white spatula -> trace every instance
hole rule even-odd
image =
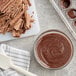
[[[0,68],[5,69],[11,68],[19,72],[20,73],[25,75],[26,76],[38,76],[34,74],[23,69],[22,68],[15,65],[13,63],[10,57],[4,54],[0,54]]]

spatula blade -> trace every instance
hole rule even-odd
[[[4,69],[8,69],[9,68],[11,63],[11,59],[7,56],[2,54],[0,54],[0,68]]]

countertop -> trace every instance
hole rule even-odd
[[[31,55],[31,60],[30,71],[37,74],[38,76],[76,76],[76,74],[75,69],[73,72],[75,73],[69,73],[68,70],[69,68],[67,67],[71,67],[70,66],[74,61],[74,63],[71,68],[73,69],[76,64],[74,58],[75,60],[76,55],[75,48],[76,50],[75,44],[76,46],[76,41],[73,37],[69,31],[66,27],[65,25],[60,18],[57,13],[52,6],[49,1],[50,0],[35,0],[37,12],[39,20],[40,25],[40,29],[41,31],[40,32],[38,35],[29,37],[28,38],[24,38],[10,41],[4,42],[2,43],[4,43],[17,48],[30,51]],[[73,43],[74,47],[74,56],[71,62],[66,68],[59,70],[51,70],[45,69],[38,64],[34,57],[33,46],[36,39],[40,33],[41,33],[47,30],[51,30],[52,29],[57,29],[63,32],[69,36]],[[68,72],[68,75],[67,74]]]

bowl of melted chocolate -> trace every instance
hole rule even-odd
[[[34,51],[35,57],[39,64],[45,68],[52,69],[57,69],[62,68],[68,64],[69,64],[70,60],[71,61],[73,54],[73,45],[71,41],[68,36],[61,32],[57,30],[51,30],[47,31],[41,34],[37,39],[34,46]]]

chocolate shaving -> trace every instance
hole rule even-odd
[[[22,21],[24,20],[20,19],[15,23],[14,28],[14,29],[18,31],[22,25]]]
[[[26,30],[30,29],[31,27],[31,25],[34,20],[27,11],[29,6],[31,6],[31,4],[29,0],[0,0],[0,5],[1,3],[0,10],[0,33],[6,34],[7,32],[11,32],[14,37],[20,37],[22,33],[23,34],[24,34]]]
[[[0,16],[4,15],[6,13],[4,13],[0,11]]]

